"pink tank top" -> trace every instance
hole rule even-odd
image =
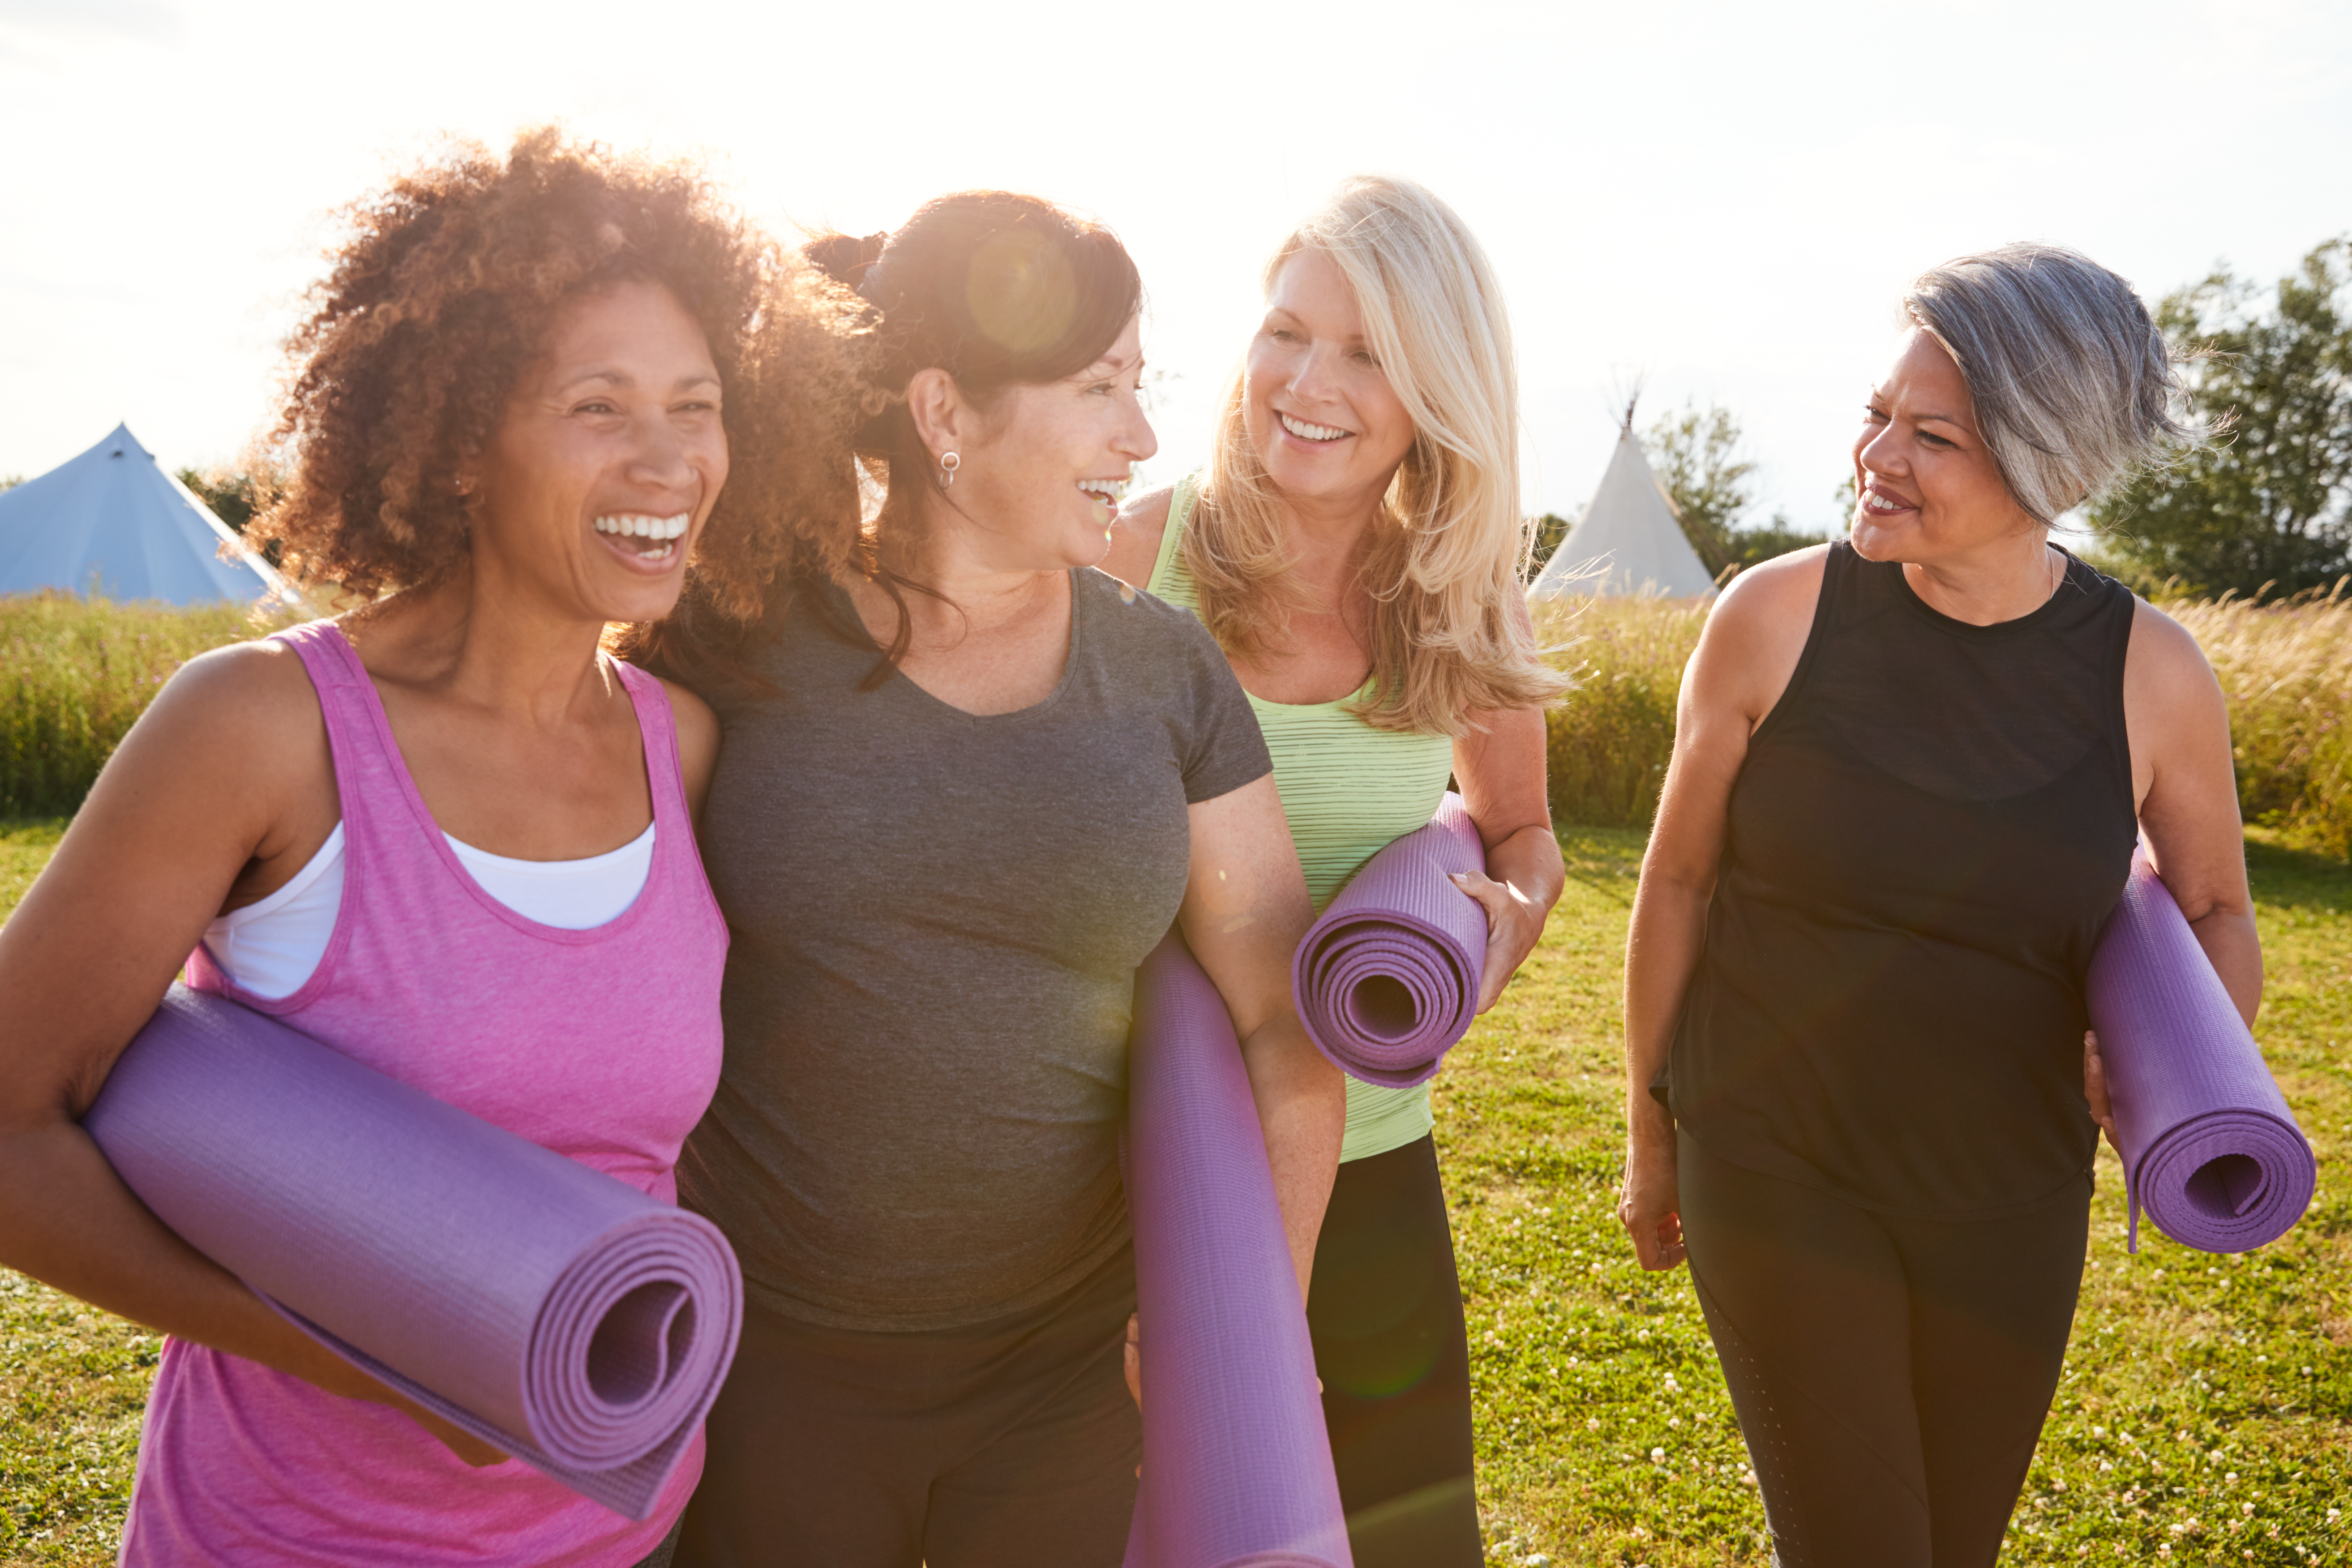
[[[606,925],[571,931],[541,924],[501,905],[470,879],[434,822],[404,763],[373,682],[338,626],[320,621],[277,635],[300,656],[317,690],[331,743],[346,842],[345,887],[334,933],[315,973],[296,993],[274,1001],[242,992],[199,947],[188,961],[190,983],[274,1016],[385,1073],[650,1194],[675,1201],[674,1162],[717,1085],[721,1061],[720,985],[728,933],[698,858],[667,698],[656,679],[626,665],[614,666],[639,721],[656,830],[653,866],[636,901]],[[517,1461],[471,1468],[398,1412],[334,1395],[247,1360],[170,1339],[149,1402],[122,1554],[124,1564],[357,1565],[627,1568],[657,1546],[682,1510],[702,1468],[699,1438],[649,1520],[634,1524]]]

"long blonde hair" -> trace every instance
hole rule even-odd
[[[1291,257],[1311,247],[1331,258],[1352,287],[1370,347],[1414,425],[1414,440],[1394,475],[1358,578],[1371,596],[1372,687],[1350,710],[1377,728],[1462,737],[1472,731],[1471,710],[1537,707],[1560,695],[1570,682],[1541,659],[1525,619],[1522,572],[1532,541],[1520,513],[1516,373],[1506,311],[1489,260],[1457,215],[1423,186],[1398,178],[1352,177],[1277,248],[1263,274],[1267,289]],[[1281,642],[1297,597],[1278,494],[1245,427],[1244,379],[1234,375],[1213,435],[1208,475],[1181,544],[1203,622],[1227,650],[1250,654]]]

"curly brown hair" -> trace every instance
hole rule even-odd
[[[465,563],[476,500],[459,491],[460,478],[485,450],[516,384],[540,353],[562,303],[580,292],[632,281],[663,285],[700,324],[721,379],[731,474],[689,560],[684,599],[705,643],[722,658],[760,618],[771,583],[856,527],[858,504],[848,435],[866,416],[857,357],[867,318],[862,303],[724,205],[693,165],[629,157],[542,127],[521,134],[504,162],[467,142],[349,208],[350,233],[288,347],[297,368],[272,441],[291,450],[289,482],[250,531],[281,543],[286,569],[303,581],[337,583],[362,597],[444,582]],[[643,627],[626,641],[651,647],[661,636]]]

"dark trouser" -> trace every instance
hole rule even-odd
[[[751,1307],[730,1374],[709,1418],[707,1469],[686,1517],[677,1568],[1116,1568],[1122,1557],[1133,1511],[1141,1430],[1121,1370],[1125,1325],[1136,1304],[1132,1252],[1123,1250],[1058,1302],[971,1327],[915,1332],[871,1332],[818,1328]]]
[[[1980,1568],[1994,1563],[2060,1375],[2085,1258],[2090,1175],[2032,1211],[1996,1219],[1954,1223],[1872,1214],[1811,1188],[1720,1162],[1684,1135],[1678,1141],[1680,1215],[1692,1271],[1760,1486],[1781,1568]]]
[[[1475,1507],[1469,1364],[1464,1310],[1433,1139],[1424,1137],[1402,1148],[1340,1164],[1317,1248],[1307,1315],[1355,1568],[1478,1568],[1484,1562]]]

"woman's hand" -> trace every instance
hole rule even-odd
[[[1517,886],[1475,872],[1454,874],[1451,879],[1457,888],[1479,903],[1486,913],[1488,930],[1476,1008],[1481,1014],[1492,1007],[1509,981],[1532,951],[1542,934],[1548,911]]]
[[[2122,1153],[2116,1133],[2106,1075],[2095,1031],[2086,1031],[2084,1039],[2084,1079],[2085,1098],[2094,1119],[2104,1131],[2111,1146]]]
[[[1654,1148],[1629,1147],[1617,1215],[1633,1242],[1642,1268],[1654,1271],[1668,1270],[1684,1262],[1685,1256],[1678,1211],[1678,1186],[1675,1157],[1671,1143]]]

